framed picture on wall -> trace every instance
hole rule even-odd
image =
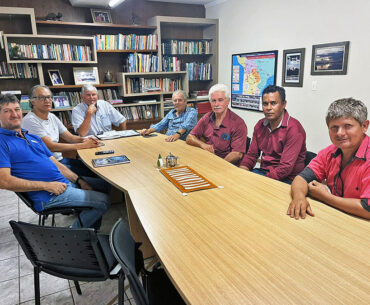
[[[311,75],[343,75],[347,74],[347,69],[349,46],[350,41],[343,41],[345,42],[330,43],[326,44],[312,45],[312,52]]]
[[[73,68],[74,80],[76,85],[81,85],[90,83],[91,84],[99,84],[99,80],[98,69],[97,67],[75,67]]]
[[[301,48],[299,49],[289,49],[283,51],[283,58],[282,81],[282,86],[289,87],[303,87],[304,66],[305,52],[305,48]]]
[[[101,23],[112,24],[112,20],[111,15],[109,10],[97,9],[91,9],[92,19],[93,19],[93,23]]]
[[[248,53],[234,54],[232,56],[231,105],[234,108],[257,111],[262,111],[262,92],[267,86],[276,84],[276,77],[278,53],[277,49],[272,51],[268,51]]]
[[[55,109],[59,109],[66,108],[70,107],[69,100],[67,96],[61,95],[59,96],[53,96],[53,104]]]

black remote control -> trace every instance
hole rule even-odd
[[[109,154],[113,154],[114,152],[114,150],[107,150],[105,151],[101,151],[95,152],[95,155],[100,155]]]

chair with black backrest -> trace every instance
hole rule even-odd
[[[120,293],[124,291],[124,275],[111,250],[109,243],[109,235],[97,234],[94,229],[88,228],[80,228],[76,229],[35,225],[22,222],[10,221],[13,232],[27,257],[31,262],[34,268],[35,304],[40,304],[40,286],[39,275],[41,271],[45,272],[54,276],[74,281],[78,295],[81,291],[78,281],[85,281],[89,282],[104,281],[108,279],[119,278],[119,283],[118,288]],[[119,298],[119,304],[123,304],[123,293],[121,298]]]
[[[136,305],[148,305],[149,301],[143,286],[138,277],[136,269],[137,259],[137,253],[138,247],[141,243],[136,243],[132,237],[128,227],[120,218],[114,226],[111,231],[110,236],[110,243],[111,249],[115,257],[119,263],[128,280],[130,284],[130,289],[133,297],[135,301]]]
[[[66,207],[58,207],[46,208],[42,211],[39,212],[35,210],[35,209],[32,202],[29,198],[27,194],[28,193],[20,192],[16,192],[16,195],[34,212],[39,215],[39,220],[38,224],[40,225],[44,225],[45,223],[46,218],[50,215],[52,216],[52,226],[55,226],[55,214],[73,214],[77,217],[81,227],[83,227],[82,221],[80,217],[80,212],[84,210],[91,209],[91,207],[72,206]]]
[[[305,167],[310,163],[312,159],[316,157],[317,154],[313,152],[309,151],[306,151],[306,156],[305,161],[304,165],[305,163]]]
[[[246,153],[245,154],[249,153],[248,152],[251,141],[251,138],[247,136],[246,145]]]

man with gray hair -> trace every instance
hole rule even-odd
[[[126,118],[110,104],[103,100],[98,100],[98,96],[97,89],[90,84],[87,84],[82,87],[81,94],[82,102],[75,107],[72,112],[72,124],[76,132],[81,136],[95,135],[103,133],[103,132],[112,130],[112,124],[120,130],[126,129]]]
[[[212,110],[212,111],[204,115],[187,137],[186,142],[191,145],[196,146],[215,154],[220,157],[231,163],[238,165],[246,150],[247,131],[247,127],[244,121],[236,114],[229,109],[228,106],[230,102],[230,92],[228,87],[223,84],[216,84],[209,89],[209,98]]]
[[[308,195],[327,204],[351,214],[365,218],[370,219],[370,208],[369,204],[370,190],[370,143],[369,136],[365,134],[369,125],[369,120],[367,120],[367,108],[361,101],[350,98],[345,98],[334,101],[329,107],[326,117],[326,121],[329,131],[329,135],[333,144],[319,152],[318,154],[310,163],[293,181],[291,188],[291,192],[292,200],[287,211],[287,214],[297,219],[306,217],[306,213],[312,216],[315,216],[306,198],[307,194]],[[325,179],[330,192],[321,183]]]
[[[197,122],[197,110],[193,108],[187,107],[187,102],[185,92],[181,90],[176,90],[172,96],[172,100],[174,107],[161,121],[156,124],[151,125],[149,129],[143,129],[140,134],[144,136],[150,134],[154,132],[160,132],[167,128],[167,133],[165,134],[169,136],[165,139],[168,142],[173,142],[179,139],[185,140],[190,131],[193,129]]]

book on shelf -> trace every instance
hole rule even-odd
[[[202,63],[193,62],[189,63],[186,63],[186,70],[188,71],[189,81],[196,80],[212,80],[212,67],[210,63]]]
[[[157,50],[157,44],[158,38],[156,34],[143,35],[129,34],[122,34],[120,33],[116,35],[112,35],[96,34],[95,37],[96,46],[97,50],[134,50],[132,51],[139,50]]]
[[[21,95],[20,101],[21,109],[24,110],[31,110],[30,104],[29,97],[28,95]]]
[[[12,59],[48,60],[69,61],[91,61],[91,47],[85,45],[63,44],[20,44],[10,42],[8,45],[10,57]]]
[[[176,72],[181,71],[181,60],[180,60],[175,56],[163,56],[162,61],[162,71],[169,72]]]
[[[2,93],[0,94],[5,94],[3,95],[8,94],[19,95],[21,94],[21,90],[5,90],[0,92]]]
[[[151,54],[132,53],[128,55],[124,62],[123,68],[123,72],[130,72],[128,73],[137,72],[158,72],[158,56]]]
[[[126,90],[127,94],[137,93],[158,92],[171,92],[182,88],[182,83],[180,78],[176,79],[170,78],[156,78],[152,79],[144,78],[134,78],[128,77],[126,80]]]
[[[155,119],[159,118],[159,105],[153,105],[148,104],[150,105],[131,106],[119,107],[115,108],[123,114],[128,120],[138,120],[151,119]]]
[[[27,79],[36,78],[38,77],[38,73],[37,68],[35,64],[21,63],[10,64],[4,61],[3,60],[0,64],[0,76],[7,76],[18,79]]]
[[[189,55],[212,54],[212,40],[177,40],[173,39],[171,40],[163,40],[161,47],[163,55],[185,55],[183,54]]]
[[[123,100],[121,99],[116,99],[112,100],[109,100],[109,102],[111,105],[122,104],[123,102]]]

